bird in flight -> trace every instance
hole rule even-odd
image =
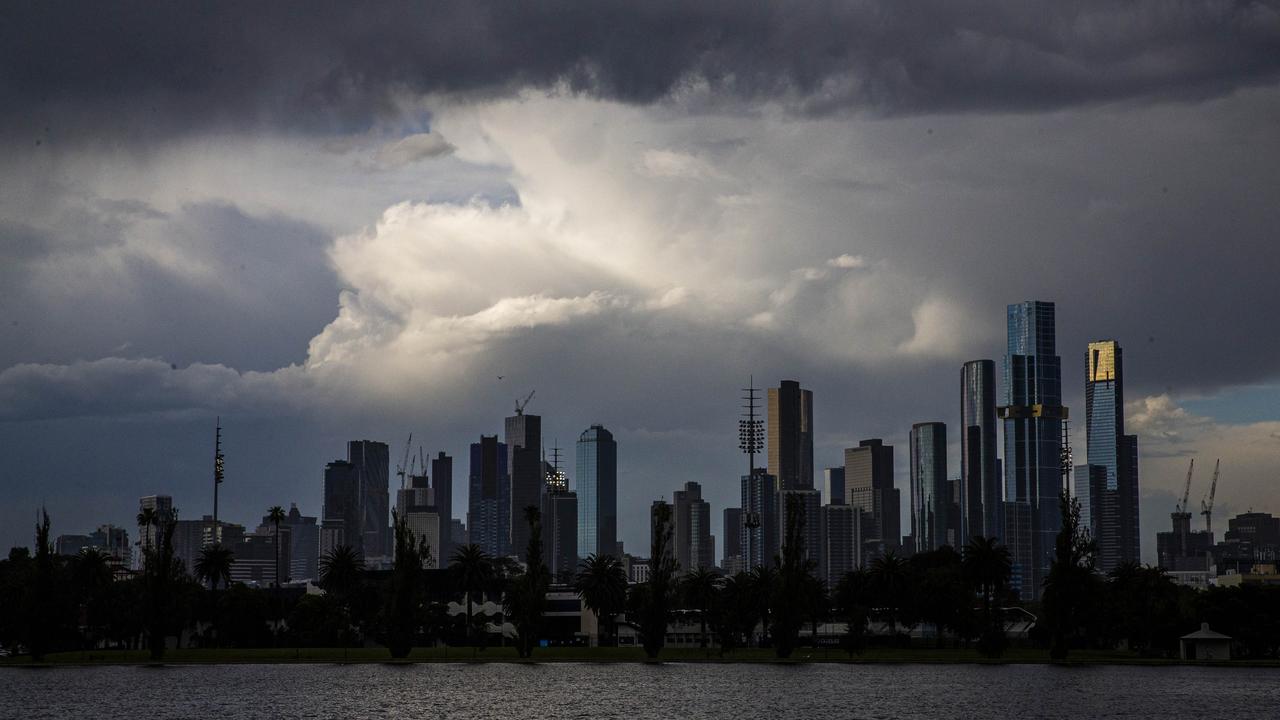
[[[505,377],[501,375],[499,375],[498,374],[497,379],[501,380]]]

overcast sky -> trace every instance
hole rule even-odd
[[[228,478],[221,495],[222,517],[252,525],[275,503],[319,515],[322,469],[356,437],[389,441],[396,464],[406,440],[455,455],[455,516],[465,516],[466,444],[500,430],[516,399],[535,389],[546,442],[568,448],[587,425],[601,422],[619,438],[620,529],[628,550],[644,552],[648,503],[692,479],[703,484],[718,535],[722,508],[738,504],[737,388],[795,378],[815,393],[816,467],[840,464],[842,448],[875,436],[897,446],[898,485],[906,490],[906,435],[913,421],[959,422],[960,364],[1003,354],[1005,304],[1030,298],[1056,301],[1066,403],[1073,409],[1076,459],[1084,460],[1083,391],[1086,342],[1114,337],[1125,349],[1128,430],[1139,435],[1144,557],[1150,561],[1192,457],[1204,468],[1191,492],[1198,503],[1214,458],[1222,457],[1218,518],[1251,508],[1280,513],[1280,130],[1280,7],[1274,2],[1017,3],[440,3],[413,9],[340,3],[5,3],[0,14],[0,545],[29,544],[36,508],[47,505],[57,534],[132,522],[141,494],[170,493],[184,518],[210,513],[213,418],[223,416]],[[960,472],[956,442],[948,472]]]

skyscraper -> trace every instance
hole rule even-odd
[[[710,522],[710,504],[702,498],[701,485],[695,482],[687,482],[682,490],[675,491],[673,495],[674,535],[675,555],[682,572],[688,572],[699,568],[710,569],[714,568],[715,560],[714,538],[711,533]]]
[[[824,469],[823,498],[826,504],[846,504],[846,489],[844,471],[844,466]]]
[[[318,580],[319,576],[318,564],[319,530],[316,517],[303,516],[295,504],[292,504],[284,522],[290,528],[290,540],[291,544],[289,576],[293,581],[306,580]]]
[[[364,556],[363,539],[359,531],[359,488],[354,466],[349,461],[335,460],[325,466],[321,529],[324,536],[320,551],[321,555],[338,546],[349,544],[359,555]]]
[[[467,523],[470,542],[478,546],[485,552],[494,557],[507,556],[510,552],[510,486],[507,470],[508,448],[494,436],[481,436],[480,442],[470,444],[469,510]]]
[[[434,494],[435,503],[440,519],[441,532],[439,554],[442,566],[447,565],[453,552],[452,532],[453,518],[452,494],[453,484],[453,458],[441,450],[430,462],[431,484]]]
[[[1056,535],[1061,524],[1058,500],[1063,488],[1063,428],[1068,412],[1061,402],[1061,363],[1056,351],[1056,328],[1055,307],[1052,302],[1024,301],[1007,307],[1008,344],[1004,361],[1003,404],[997,411],[1004,422],[1005,534],[1010,535],[1009,518],[1026,525],[1027,534],[1016,543],[1005,541],[1014,555],[1015,575],[1021,579],[1020,596],[1025,600],[1035,600],[1049,568]]]
[[[813,488],[799,488],[790,490],[780,490],[778,501],[779,549],[787,542],[787,507],[788,497],[796,497],[801,514],[798,519],[803,525],[800,537],[804,545],[804,558],[813,561],[815,568],[822,568],[822,542],[821,493]]]
[[[775,476],[766,472],[764,468],[757,468],[749,475],[741,476],[741,498],[743,515],[741,548],[744,570],[749,571],[756,567],[772,564],[779,547],[779,493]]]
[[[348,462],[354,466],[357,480],[360,524],[359,530],[365,557],[385,557],[391,555],[389,519],[390,504],[389,489],[389,449],[386,443],[364,440],[348,442]]]
[[[1136,460],[1136,436],[1124,435],[1122,350],[1114,340],[1091,342],[1088,347],[1085,398],[1087,449],[1087,464],[1076,469],[1076,494],[1081,504],[1082,522],[1090,531],[1098,544],[1099,568],[1106,573],[1125,562],[1139,562],[1137,465]]]
[[[862,529],[863,559],[869,560],[889,550],[898,548],[901,543],[900,492],[894,485],[893,446],[884,445],[882,439],[868,439],[860,442],[858,447],[845,449],[845,468],[846,502],[864,513],[861,523]]]
[[[819,567],[819,572],[826,582],[829,589],[833,591],[846,574],[862,565],[861,542],[862,531],[861,526],[863,514],[860,510],[842,502],[824,505],[821,509],[821,521],[822,563]]]
[[[578,552],[583,558],[591,554],[617,556],[617,445],[612,434],[601,425],[592,425],[580,435],[576,445],[576,491],[578,498]]]
[[[723,559],[721,567],[725,574],[730,575],[735,574],[743,569],[742,550],[742,508],[725,508],[723,512],[723,525],[722,529],[723,543]]]
[[[579,561],[578,542],[578,501],[576,493],[569,491],[564,473],[548,465],[549,475],[541,498],[542,514],[543,545],[548,569],[554,579],[560,582],[570,583]]]
[[[529,526],[525,519],[525,507],[539,507],[543,488],[541,421],[540,416],[524,414],[518,406],[516,414],[505,419],[505,436],[510,484],[510,547],[512,552],[523,555],[529,540]]]
[[[910,456],[911,523],[916,552],[926,552],[938,549],[948,542],[947,523],[950,507],[950,499],[946,463],[947,444],[945,423],[939,422],[927,422],[914,424],[909,436]]]
[[[801,389],[798,382],[784,379],[778,388],[771,388],[767,390],[768,436],[767,453],[769,474],[776,476],[782,490],[813,488],[813,452],[812,391]]]
[[[1002,482],[997,470],[997,445],[995,365],[992,360],[983,359],[966,362],[962,369],[961,410],[961,453],[960,500],[961,526],[952,530],[959,544],[967,543],[973,536],[1002,537],[1001,528],[1003,495]]]

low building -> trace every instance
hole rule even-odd
[[[1183,660],[1229,660],[1231,656],[1231,637],[1212,631],[1207,623],[1202,623],[1199,630],[1184,636],[1180,637],[1180,655]]]

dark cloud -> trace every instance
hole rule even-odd
[[[0,111],[5,125],[30,131],[34,142],[52,142],[85,132],[170,133],[201,127],[266,127],[335,132],[359,130],[393,113],[401,93],[507,93],[523,88],[565,85],[575,91],[635,103],[651,103],[703,83],[713,91],[710,102],[779,99],[794,111],[813,114],[853,108],[887,114],[977,110],[1034,110],[1134,98],[1201,98],[1272,80],[1280,69],[1280,11],[1274,2],[1154,2],[1125,3],[835,2],[781,3],[598,2],[369,4],[336,2],[258,2],[9,3],[0,12]]]

